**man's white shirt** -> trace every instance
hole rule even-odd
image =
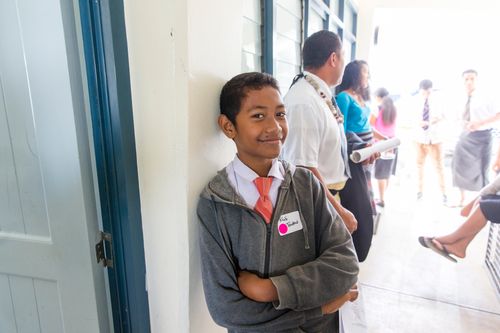
[[[421,94],[414,96],[412,101],[411,112],[413,113],[414,125],[414,137],[416,142],[424,144],[435,144],[443,142],[443,130],[444,117],[443,106],[439,98],[432,93],[428,98],[429,110],[429,126],[425,131],[421,125],[423,118],[423,111],[425,99]],[[431,124],[432,120],[436,118],[441,118],[438,122]]]
[[[341,153],[341,138],[338,124],[328,106],[311,84],[302,78],[297,81],[290,89],[284,98],[289,130],[282,152],[282,158],[296,165],[317,168],[326,184],[333,184],[346,181],[345,168]],[[321,79],[313,74],[305,72],[305,74],[311,76],[318,84],[328,99],[332,98],[331,91],[327,84]]]

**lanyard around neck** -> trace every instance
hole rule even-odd
[[[312,77],[310,75],[304,74],[304,78],[315,90],[318,94],[325,102],[334,117],[339,124],[343,124],[344,118],[337,105],[333,103],[332,99],[329,99],[327,96],[321,89],[318,82]]]

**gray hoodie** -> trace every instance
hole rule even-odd
[[[219,171],[202,192],[197,211],[200,222],[200,244],[203,282],[206,300],[212,317],[217,324],[227,328],[229,332],[332,332],[332,315],[322,316],[321,306],[331,300],[346,293],[357,282],[358,263],[350,234],[328,200],[319,182],[310,171],[281,161],[285,169],[285,178],[279,190],[277,201],[270,224],[266,224],[263,218],[245,203],[230,184],[225,169]],[[238,288],[237,277],[240,270],[252,272],[263,278],[270,278],[278,291],[279,301],[272,303],[256,302],[244,296]],[[289,228],[296,231],[281,235],[277,226],[285,221],[283,216],[300,216],[299,229],[296,223]]]

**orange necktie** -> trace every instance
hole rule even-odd
[[[260,195],[258,199],[254,208],[264,219],[266,223],[271,223],[272,212],[273,210],[271,198],[269,197],[269,193],[273,179],[272,177],[258,177],[254,179],[254,183],[256,186]]]

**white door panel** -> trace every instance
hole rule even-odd
[[[97,233],[96,204],[92,181],[90,151],[83,96],[79,53],[73,7],[67,3],[62,7],[58,0],[35,1],[21,0],[1,0],[0,5],[0,332],[51,332],[109,332],[109,324],[103,270],[95,261],[93,247]]]

